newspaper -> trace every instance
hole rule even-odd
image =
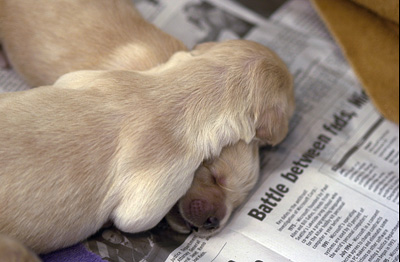
[[[276,51],[288,65],[295,78],[297,109],[291,124],[289,137],[278,148],[262,148],[262,165],[260,181],[246,203],[236,211],[227,227],[217,236],[207,239],[176,234],[163,222],[154,230],[138,235],[124,234],[114,228],[106,229],[85,242],[86,247],[108,261],[203,262],[219,261],[232,262],[307,262],[314,261],[361,262],[365,261],[384,262],[399,262],[399,128],[381,117],[363,91],[352,70],[310,4],[308,0],[269,0],[257,5],[257,1],[233,0],[133,0],[138,8],[149,21],[183,41],[190,48],[201,42],[243,38],[261,43]],[[0,91],[15,91],[28,88],[12,70],[0,70]]]

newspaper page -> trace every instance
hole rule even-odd
[[[352,70],[313,9],[308,0],[267,0],[260,9],[251,5],[256,1],[238,0],[133,0],[146,19],[181,40],[190,48],[201,42],[243,38],[261,43],[276,51],[288,65],[295,78],[297,107],[288,138],[278,148],[262,148],[262,165],[260,181],[246,203],[236,211],[226,229],[216,236],[208,239],[202,239],[192,235],[187,237],[172,232],[164,221],[154,230],[137,235],[125,234],[113,228],[103,230],[84,243],[86,247],[108,261],[201,262],[205,261],[258,262],[362,261],[393,262],[399,261],[399,128],[381,117],[363,91]],[[12,70],[0,70],[0,92],[20,91],[28,88]]]

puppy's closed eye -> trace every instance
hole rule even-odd
[[[213,184],[225,189],[227,185],[227,179],[226,175],[218,171],[219,170],[225,170],[227,173],[229,169],[229,166],[224,162],[222,158],[218,158],[218,163],[217,165],[217,161],[213,159],[204,161],[203,163],[203,167],[207,169],[209,171],[198,175],[201,176],[206,176],[209,181],[212,181],[212,185]]]

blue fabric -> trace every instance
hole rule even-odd
[[[103,260],[98,256],[93,253],[92,253],[85,248],[83,244],[79,244],[74,246],[48,254],[44,255],[41,256],[41,259],[45,262],[103,262],[106,260]]]

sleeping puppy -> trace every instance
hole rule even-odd
[[[176,51],[185,51],[186,47],[178,40],[163,32],[143,19],[129,0],[112,1],[108,0],[89,1],[85,0],[39,0],[31,4],[23,0],[0,0],[0,34],[3,44],[14,67],[31,86],[46,85],[52,84],[57,78],[66,73],[82,69],[125,70],[146,70],[166,62]],[[255,142],[249,145],[242,141],[237,145],[224,149],[220,157],[206,167],[202,165],[196,173],[194,184],[189,193],[179,202],[180,212],[171,212],[167,218],[173,228],[178,232],[187,233],[194,229],[195,233],[208,236],[219,231],[226,223],[234,208],[240,204],[256,182],[259,172],[258,146]],[[206,206],[200,206],[194,218],[190,207],[206,201]],[[208,184],[202,182],[206,175],[223,183]],[[211,187],[218,194],[208,194]],[[287,116],[277,121],[288,122]],[[286,130],[282,130],[282,137],[286,134]],[[293,106],[291,100],[289,106]]]
[[[190,189],[166,217],[168,223],[175,231],[188,234],[193,231],[198,235],[204,237],[208,237],[221,231],[228,221],[234,209],[243,203],[251,190],[254,188],[255,184],[258,180],[259,170],[259,157],[258,142],[253,142],[249,145],[242,141],[233,146],[229,146],[224,149],[219,157],[211,161],[204,162],[196,172],[194,181]]]
[[[62,77],[53,85],[20,92],[0,94],[0,233],[16,238],[38,253],[44,253],[71,245],[87,238],[108,221],[112,221],[122,231],[133,233],[144,231],[154,227],[190,188],[195,172],[204,160],[218,157],[224,147],[243,141],[250,143],[255,140],[270,144],[278,144],[287,133],[288,119],[292,113],[292,83],[290,74],[282,61],[268,49],[254,42],[237,40],[222,43],[201,45],[193,52],[178,52],[165,64],[145,72],[125,71],[82,71],[68,74]]]

